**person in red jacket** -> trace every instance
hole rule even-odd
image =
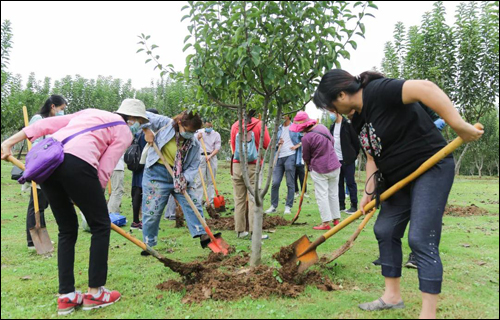
[[[232,125],[231,132],[231,147],[235,154],[232,165],[232,178],[234,193],[235,213],[234,211],[235,229],[239,238],[247,237],[248,233],[246,230],[247,219],[245,214],[246,210],[247,190],[243,178],[243,173],[238,155],[239,145],[239,141],[237,137],[239,130],[239,120]],[[259,147],[262,129],[262,122],[253,117],[255,114],[255,110],[250,110],[247,115],[245,123],[247,124],[248,135],[246,141],[249,142],[253,139],[255,143],[255,148],[252,152],[256,155]],[[248,173],[251,185],[254,187],[256,166],[257,160],[252,160],[250,156],[248,159]],[[249,227],[249,231],[253,232],[254,202],[250,196],[249,203],[249,212],[248,217]],[[264,135],[263,148],[267,149],[270,143],[270,137],[267,127],[265,127]],[[243,146],[247,145],[244,139]]]

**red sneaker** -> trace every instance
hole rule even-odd
[[[78,291],[76,291],[73,293],[63,295],[58,298],[58,314],[61,315],[66,315],[70,314],[74,311],[77,306],[81,306],[83,302],[84,297],[82,293]]]
[[[329,230],[331,229],[330,225],[319,225],[312,228],[315,230]]]
[[[340,220],[339,219],[335,219],[333,222],[334,227],[340,224]]]
[[[103,287],[100,287],[98,297],[96,297],[92,294],[88,293],[84,295],[83,310],[89,310],[101,308],[108,306],[115,303],[121,298],[121,294],[117,291],[111,291]]]

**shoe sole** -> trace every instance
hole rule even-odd
[[[408,263],[404,266],[407,268],[414,269],[418,269],[417,265],[410,263]]]
[[[82,309],[82,310],[87,311],[95,309],[98,309],[106,307],[111,305],[117,302],[122,298],[120,296],[116,301],[109,303],[97,305],[89,306],[86,307],[85,304]]]
[[[58,315],[63,316],[68,315],[74,312],[75,311],[75,307],[70,308],[72,309],[66,310],[62,310],[58,311]]]

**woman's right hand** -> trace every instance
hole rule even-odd
[[[358,210],[362,211],[363,215],[366,215],[367,213],[364,209],[365,206],[372,201],[372,195],[368,195],[365,193],[359,204],[359,206]]]
[[[476,141],[480,139],[484,133],[484,130],[477,129],[477,128],[470,124],[464,121],[460,127],[458,128],[454,128],[454,129],[459,136],[467,143],[468,142]]]
[[[9,144],[5,142],[4,141],[1,145],[1,158],[2,160],[6,160],[8,157],[12,155],[12,151],[11,150],[12,146]]]
[[[152,130],[148,129],[147,130],[146,132],[145,130],[145,140],[148,144],[152,145],[154,141],[155,135]]]

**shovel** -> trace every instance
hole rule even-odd
[[[306,166],[305,176],[304,179],[302,189],[301,196],[299,204],[298,212],[297,213],[293,219],[291,223],[292,224],[294,224],[298,218],[300,214],[305,192],[307,183],[308,175],[308,167]]]
[[[40,222],[40,217],[36,185],[37,184],[33,182],[35,185],[33,192],[33,197],[35,209],[35,215],[36,225],[29,230],[36,250],[38,254],[43,255],[52,252],[54,248],[49,236],[47,229],[45,227],[41,227]],[[6,160],[12,163],[19,168],[24,171],[26,166],[20,161],[13,156],[9,156]]]
[[[299,272],[303,272],[319,260],[317,255],[316,248],[345,227],[363,215],[362,211],[358,209],[358,211],[343,221],[338,225],[311,243],[307,236],[305,235],[292,244],[295,254],[290,260],[290,262],[295,262],[300,261]],[[416,179],[454,151],[464,143],[463,139],[458,137],[421,165],[420,167],[407,177],[394,185],[386,191],[380,196],[380,201],[385,201],[398,191],[403,188]],[[365,206],[364,211],[369,213],[376,205],[376,200],[373,200]],[[474,126],[481,131],[484,127],[478,123]]]
[[[38,198],[37,185],[33,180],[32,185],[32,190],[35,212],[35,220],[36,222],[35,227],[29,229],[29,231],[36,249],[37,253],[41,255],[49,253],[53,251],[54,249],[47,230],[45,227],[41,227],[40,220],[39,203]],[[29,125],[28,114],[26,106],[23,106],[23,114],[26,128]],[[28,152],[32,146],[31,142],[27,138],[28,148]]]
[[[214,201],[215,210],[218,212],[225,212],[226,210],[225,204],[225,200],[223,196],[219,195],[215,179],[211,165],[209,160],[208,159],[206,148],[202,137],[200,140],[203,148],[209,169],[216,194],[216,198],[215,196]]]
[[[222,252],[225,256],[229,253],[228,248],[229,250],[229,245],[221,238],[220,233],[214,236],[207,224],[205,220],[201,215],[187,192],[183,190],[183,194],[186,199],[200,222],[203,226],[208,236],[210,237],[211,241],[208,246],[213,252],[218,253]],[[174,173],[162,153],[154,141],[153,146],[155,150],[165,166],[167,170],[171,175],[174,179]]]
[[[207,212],[212,219],[218,219],[221,217],[220,216],[216,211],[210,202],[208,195],[208,194],[201,169],[202,168],[198,168],[202,185],[206,200],[206,204],[205,204]]]

